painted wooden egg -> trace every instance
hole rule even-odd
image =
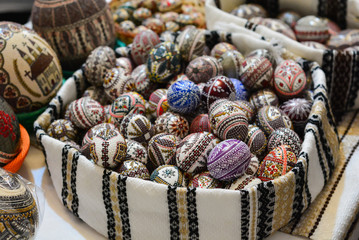
[[[168,111],[169,109],[170,111],[170,107],[169,105],[167,96],[163,96],[158,103],[156,110],[156,117],[158,117],[162,115]]]
[[[135,85],[136,92],[137,92],[142,95],[145,99],[149,99],[150,95],[157,89],[158,85],[158,84],[151,81],[150,80],[147,76],[146,70],[146,66],[147,65],[143,64],[135,68],[131,74],[132,79],[133,78]]]
[[[272,64],[274,70],[277,64],[272,52],[267,49],[257,49],[248,53],[245,57],[245,58],[256,57],[263,57],[269,60]]]
[[[154,129],[150,121],[144,116],[140,114],[129,114],[124,117],[122,123],[121,121],[120,130],[121,134],[127,139],[133,140],[142,143],[149,141],[154,134]]]
[[[179,48],[180,52],[181,55],[184,61],[189,62],[194,59],[198,57],[203,55],[204,46],[206,45],[205,40],[204,30],[201,30],[194,27],[190,28],[188,28],[180,33],[176,40],[176,42]]]
[[[249,125],[248,128],[248,133],[247,137],[245,141],[250,149],[251,153],[257,156],[258,155],[259,156],[264,153],[267,147],[267,140],[266,136],[262,130],[258,127],[254,125]]]
[[[100,166],[107,168],[114,168],[120,165],[124,160],[126,155],[127,147],[125,139],[120,133],[117,129],[106,129],[98,132],[94,135],[92,140],[89,144],[89,156],[86,157],[93,159],[94,163]]]
[[[165,25],[163,21],[159,19],[153,18],[146,18],[142,23],[142,25],[153,31],[159,35],[160,34],[164,31],[165,31]]]
[[[116,67],[116,59],[115,52],[110,48],[106,46],[100,46],[92,51],[90,55],[88,57],[83,67],[82,68],[87,81],[91,84],[95,86],[102,86],[103,84],[103,76],[105,75],[106,71]]]
[[[323,18],[319,18],[315,16],[309,15],[311,16],[305,16],[298,20],[295,26],[295,31],[298,41],[313,41],[320,42],[324,43],[330,37],[329,33],[329,29],[327,20]]]
[[[292,98],[301,96],[306,89],[306,85],[307,81],[306,76],[302,68],[295,61],[291,60],[285,60],[278,65],[275,72],[274,84],[274,88],[278,96],[284,99]]]
[[[304,98],[293,98],[283,103],[280,107],[280,108],[291,120],[296,130],[297,129],[304,129],[306,123],[311,111],[312,103],[306,99]]]
[[[250,102],[243,100],[237,100],[232,103],[235,103],[237,106],[238,104],[239,109],[243,111],[245,114],[248,120],[248,122],[252,122],[254,118],[256,111],[252,104]]]
[[[270,29],[276,32],[278,32],[290,38],[291,39],[296,40],[296,36],[292,29],[285,23],[279,19],[265,18],[260,17],[250,18],[250,22],[261,25],[265,26]]]
[[[135,36],[134,30],[136,29],[136,25],[131,21],[130,20],[126,20],[119,23],[120,24],[115,23],[115,30],[117,38],[119,39],[126,44],[128,44],[132,43]]]
[[[51,137],[55,138],[61,141],[71,140],[76,141],[77,135],[77,130],[71,121],[64,119],[60,119],[56,120],[50,124],[47,130],[47,134]]]
[[[20,129],[18,119],[10,105],[0,96],[0,166],[3,166],[8,163],[12,160],[17,156],[21,149],[20,142]]]
[[[216,44],[212,49],[210,55],[213,57],[217,58],[217,59],[221,58],[223,54],[229,51],[233,50],[237,50],[237,48],[233,45],[229,43],[225,42],[223,42]]]
[[[162,1],[158,1],[157,7],[160,12],[171,12],[171,11],[175,12],[179,12],[181,10],[182,2],[181,0],[160,0]]]
[[[69,110],[70,110],[70,119],[73,124],[77,127],[83,129],[88,129],[104,121],[105,114],[104,113],[104,109],[102,105],[89,97],[84,97],[74,101]]]
[[[278,15],[278,19],[282,21],[292,28],[294,28],[297,22],[301,17],[299,14],[293,11],[285,11]]]
[[[214,147],[219,143],[220,143],[220,139],[219,139],[212,134],[207,132],[202,132],[200,133],[194,133],[189,135],[182,140],[177,147],[176,156],[176,161],[179,168],[185,172],[193,174],[197,174],[207,169],[207,159],[209,154]]]
[[[196,175],[190,180],[189,185],[188,187],[193,188],[212,189],[218,188],[222,188],[223,184],[218,180],[214,178],[210,175],[209,171],[205,171],[207,172],[203,172]]]
[[[180,140],[178,137],[172,134],[165,133],[161,133],[152,137],[148,145],[148,154],[149,158],[152,163],[156,168],[159,166],[168,164],[171,165],[175,165],[176,163],[176,153],[177,145],[179,144]]]
[[[242,83],[242,82],[235,78],[230,78],[235,88],[236,92],[236,100],[242,100],[247,101],[248,99],[248,92]]]
[[[187,113],[189,113],[193,111],[199,106],[200,102],[200,91],[197,85],[191,81],[187,80],[179,80],[172,84],[168,90],[167,95],[168,104],[173,111],[186,114]]]
[[[186,136],[188,135],[189,130],[189,126],[188,122],[185,118],[178,114],[170,112],[167,112],[160,116],[156,119],[155,124],[156,133],[169,133],[174,135],[182,139]]]
[[[276,94],[271,89],[267,88],[266,89],[262,89],[256,92],[251,95],[249,100],[250,102],[254,107],[257,110],[265,106],[274,106],[278,107],[279,105],[279,100]]]
[[[241,72],[240,79],[241,81],[247,89],[252,91],[271,86],[272,84],[273,72],[273,68],[271,62],[267,58],[261,57],[249,57],[244,60],[241,65],[240,72]]]
[[[142,8],[137,8],[133,13],[133,17],[136,21],[137,22],[141,22],[146,19],[152,17],[152,13],[149,9],[141,7]]]
[[[102,105],[105,105],[109,103],[110,101],[110,99],[105,92],[104,88],[100,87],[90,86],[84,92],[82,96],[83,97],[89,97],[94,100],[98,102]]]
[[[267,136],[269,135],[275,130],[279,128],[286,128],[293,129],[293,126],[291,121],[289,117],[277,107],[273,106],[265,106],[260,109],[259,110],[257,115],[256,124]]]
[[[230,79],[224,76],[216,76],[218,77],[211,78],[206,84],[203,89],[202,96],[202,100],[206,105],[208,109],[210,108],[211,104],[215,102],[217,100],[222,99],[235,100],[236,91],[232,82]]]
[[[202,132],[211,132],[211,130],[209,118],[208,114],[199,114],[198,116],[194,118],[194,119],[191,123],[190,127],[190,131],[191,133]]]
[[[257,172],[257,177],[263,181],[263,182],[272,180],[285,174],[293,168],[297,162],[296,156],[292,150],[288,145],[281,145],[270,152],[263,160]]]
[[[313,41],[302,41],[301,44],[303,44],[303,45],[311,48],[316,49],[328,50],[328,47],[321,43]]]
[[[77,70],[83,63],[92,50],[99,46],[114,46],[115,38],[114,23],[111,12],[105,0],[98,0],[95,5],[90,3],[86,0],[62,1],[35,0],[33,5],[31,17],[34,30],[40,34],[52,47],[56,52],[61,62],[61,65],[66,69]]]
[[[133,66],[131,61],[130,58],[126,57],[118,57],[120,58],[116,58],[116,63],[115,61],[116,68],[123,68],[127,74],[131,74],[131,73],[133,70]]]
[[[181,69],[181,58],[178,47],[174,44],[169,42],[163,42],[154,47],[150,52],[147,62],[147,70],[148,76],[152,82],[165,83],[169,81],[177,74],[178,74]]]
[[[156,112],[158,104],[162,98],[162,97],[167,96],[167,89],[161,89],[163,88],[155,90],[151,95],[150,95],[148,103],[149,103],[149,109],[148,109],[150,113],[153,117],[157,117],[156,114]]]
[[[177,22],[170,21],[169,22],[165,22],[165,31],[176,32],[180,30],[180,28],[179,24],[175,23]]]
[[[269,152],[270,151],[281,145],[286,145],[290,146],[292,150],[295,154],[298,157],[300,153],[301,149],[302,142],[297,133],[290,129],[286,128],[278,128],[280,129],[276,129],[269,137],[268,143],[267,147]]]
[[[150,177],[150,180],[157,183],[173,186],[178,187],[185,187],[185,178],[183,174],[179,168],[173,165],[164,165],[155,169],[152,173]]]
[[[257,157],[253,154],[252,155],[251,160],[248,167],[245,172],[245,174],[250,175],[255,175],[258,169],[259,165],[259,161]]]
[[[359,46],[359,29],[347,29],[340,32],[336,35],[331,36],[327,43],[327,46],[332,49],[343,50],[349,47]]]
[[[148,158],[147,149],[142,145],[138,142],[133,140],[127,139],[126,138],[127,150],[125,160],[133,160],[138,161],[146,165],[148,161]]]
[[[219,64],[218,60],[215,58],[208,56],[203,56],[195,59],[190,62],[187,67],[185,71],[186,76],[192,81],[196,83],[205,83],[212,78],[223,74],[223,69],[221,64]]]
[[[222,140],[229,139],[239,139],[244,141],[247,136],[248,130],[248,121],[247,117],[243,111],[233,102],[225,99],[221,99],[212,104],[208,114],[209,116],[211,128],[212,132]]]
[[[124,93],[128,92],[133,91],[136,89],[135,80],[122,68],[113,68],[109,70],[108,70],[104,76],[103,79],[103,84],[104,90],[107,96],[112,100],[114,100]]]
[[[88,130],[82,140],[81,150],[84,154],[84,152],[89,150],[89,145],[92,141],[95,135],[97,135],[100,131],[105,130],[107,130],[116,129],[115,125],[114,125],[110,123],[102,123],[97,125],[96,125]],[[88,154],[87,156],[89,156]]]
[[[219,59],[219,63],[222,65],[223,69],[223,74],[228,77],[231,78],[235,78],[235,79],[239,78],[240,67],[242,62],[244,59],[243,55],[238,51],[236,50],[231,50],[224,52]]]
[[[160,40],[158,34],[153,31],[149,29],[148,30],[140,32],[141,33],[137,34],[133,41],[131,48],[131,56],[134,61],[137,65],[140,65],[146,63],[148,56],[150,52],[153,47],[160,43]]]
[[[176,21],[176,18],[177,20],[179,14],[176,12],[170,11],[172,12],[168,12],[161,14],[160,19],[164,22],[172,22]]]
[[[235,139],[228,139],[216,145],[210,153],[207,160],[207,167],[211,175],[215,178],[219,180],[228,181],[233,180],[244,174],[249,165],[251,158],[251,154],[249,149],[247,145],[243,142],[239,140]]]
[[[252,175],[243,174],[242,176],[241,176],[230,184],[226,186],[226,189],[235,190],[240,190],[245,189],[243,190],[248,190],[251,188],[263,182],[258,178],[257,178]]]
[[[150,179],[150,175],[148,170],[145,165],[141,162],[134,160],[125,160],[122,164],[116,171],[118,172],[122,175],[128,177],[132,177],[141,179],[148,180]]]
[[[133,113],[144,114],[146,110],[145,107],[145,101],[141,95],[135,92],[128,92],[130,93],[125,93],[120,96],[112,103],[110,111],[111,118],[113,118],[115,123],[120,124],[123,118],[127,115],[131,113]]]
[[[54,97],[61,86],[62,82],[62,75],[60,63],[55,53],[48,43],[33,31],[19,24],[10,22],[0,22],[0,94],[13,109],[15,113],[32,112],[44,106]]]
[[[231,13],[232,14],[241,18],[249,19],[255,17],[265,17],[268,15],[266,10],[260,5],[256,4],[243,4],[238,7],[232,10]]]

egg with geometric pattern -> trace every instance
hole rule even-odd
[[[181,170],[177,167],[173,165],[162,165],[154,170],[150,176],[150,180],[154,182],[171,186],[180,187],[184,187],[186,186],[185,181],[186,183],[185,178]]]

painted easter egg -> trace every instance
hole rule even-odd
[[[179,144],[180,140],[179,138],[172,134],[165,133],[161,133],[152,137],[148,144],[148,152],[149,158],[153,165],[153,166],[157,167],[163,165],[175,165],[176,163],[176,153],[177,145]]]
[[[189,62],[194,59],[198,57],[203,55],[204,46],[206,45],[205,42],[204,30],[202,30],[192,27],[194,28],[188,28],[180,33],[176,40],[176,42],[179,48],[180,52],[181,55],[184,61]]]
[[[297,12],[291,11],[285,11],[278,15],[278,19],[282,21],[292,28],[294,28],[297,22],[301,17]]]
[[[134,160],[125,160],[122,164],[116,171],[118,172],[122,175],[128,177],[132,177],[141,179],[148,180],[150,179],[150,175],[148,170],[145,165],[141,162]]]
[[[249,125],[248,128],[248,133],[247,137],[245,141],[250,149],[251,153],[259,156],[264,153],[267,147],[267,138],[264,132],[258,127],[254,125]]]
[[[146,63],[149,53],[153,47],[160,43],[159,37],[158,37],[157,33],[156,33],[151,30],[145,30],[147,31],[143,31],[136,35],[131,46],[131,56],[134,61],[137,65],[140,65]]]
[[[204,102],[208,109],[210,108],[211,104],[215,102],[217,100],[222,99],[235,100],[236,91],[232,82],[230,79],[224,76],[216,76],[218,77],[211,78],[206,84],[203,89],[202,94],[202,101]]]
[[[152,13],[149,9],[141,7],[139,8],[137,8],[133,13],[133,18],[134,18],[136,22],[141,22],[146,19],[152,17]]]
[[[296,130],[297,129],[304,129],[306,123],[311,111],[312,106],[311,102],[304,98],[293,98],[283,103],[280,107],[280,108],[291,120]]]
[[[245,58],[256,57],[263,57],[268,59],[272,64],[273,69],[275,69],[276,65],[276,61],[273,54],[270,50],[266,49],[256,49],[250,52],[245,55]]]
[[[171,11],[176,12],[180,11],[182,5],[182,1],[180,0],[167,0],[165,1],[158,1],[157,7],[160,12],[169,12]]]
[[[116,58],[116,60],[115,64],[116,68],[123,68],[127,74],[131,74],[132,70],[133,72],[133,68],[134,68],[130,58],[126,57],[118,57],[120,58]]]
[[[115,23],[115,31],[117,38],[126,44],[128,44],[132,43],[135,36],[134,30],[135,32],[136,27],[135,23],[129,20],[126,20],[119,23]]]
[[[232,103],[234,103],[238,106],[240,110],[242,110],[245,114],[248,120],[248,122],[252,122],[254,118],[256,111],[252,104],[250,102],[243,100],[237,100]]]
[[[272,85],[273,71],[272,65],[270,61],[263,57],[249,57],[244,60],[241,65],[240,72],[241,72],[240,79],[241,81],[247,89],[252,91],[271,86]]]
[[[221,58],[223,54],[229,51],[233,50],[237,50],[237,48],[232,44],[226,42],[222,42],[217,44],[212,48],[210,55],[213,57],[217,58],[217,59]]]
[[[266,18],[258,17],[254,17],[256,18],[251,18],[250,21],[251,22],[255,24],[263,25],[272,30],[280,33],[290,38],[291,39],[296,40],[296,36],[292,29],[285,23],[282,21],[278,19]]]
[[[88,130],[83,138],[82,143],[82,149],[85,149],[88,145],[93,139],[94,136],[98,133],[103,130],[108,130],[117,128],[114,125],[110,123],[101,123],[97,125],[96,125]]]
[[[230,78],[235,88],[236,96],[236,100],[243,100],[247,101],[248,99],[248,92],[241,81],[235,78]]]
[[[167,100],[170,107],[173,111],[186,114],[187,113],[189,113],[193,111],[199,106],[200,102],[200,91],[197,85],[191,81],[187,80],[179,80],[172,84],[168,90],[167,95]]]
[[[324,43],[330,37],[329,33],[329,29],[327,20],[325,18],[321,18],[311,15],[303,17],[302,18],[298,20],[295,26],[295,31],[298,41],[313,41],[320,42]]]
[[[202,132],[211,132],[211,130],[209,118],[208,114],[200,114],[194,118],[191,123],[190,127],[190,131],[191,133]]]
[[[165,25],[163,21],[162,20],[151,17],[146,19],[142,22],[142,25],[158,34],[158,35],[165,31]]]
[[[263,107],[266,106],[274,106],[278,107],[279,105],[279,100],[276,94],[271,89],[267,88],[265,89],[263,89],[259,90],[251,95],[249,100],[256,110],[258,110]]]
[[[150,177],[150,180],[157,183],[173,186],[178,187],[184,187],[185,185],[185,178],[183,174],[179,168],[178,170],[178,167],[171,165],[164,165],[155,169],[152,173]]]
[[[269,137],[268,143],[267,147],[269,152],[270,151],[281,145],[286,145],[290,146],[292,150],[295,154],[298,157],[301,150],[302,141],[300,139],[297,133],[290,129],[286,128],[278,128],[280,129],[276,129]]]
[[[161,89],[157,89],[152,93],[151,94],[149,98],[148,104],[149,106],[148,110],[150,114],[154,117],[158,117],[156,116],[156,112],[158,104],[162,98],[162,97],[167,96],[167,89],[159,88]]]
[[[359,29],[347,29],[342,31],[341,31],[336,35],[331,36],[327,43],[327,45],[330,49],[334,49],[343,50],[347,48],[352,47],[359,46]]]
[[[159,101],[156,109],[156,117],[159,117],[160,116],[169,110],[170,110],[170,106],[168,102],[168,98],[167,96],[163,96]]]
[[[64,119],[60,119],[56,120],[50,124],[47,130],[47,134],[51,137],[58,139],[61,141],[71,140],[76,141],[77,135],[77,130],[71,121]]]
[[[127,139],[126,138],[127,150],[125,160],[133,160],[138,161],[146,165],[148,161],[148,158],[147,149],[142,145],[138,142],[133,140]]]
[[[155,124],[156,133],[167,133],[172,134],[182,139],[186,136],[188,135],[189,130],[189,126],[188,122],[185,118],[178,114],[170,112],[167,112],[160,116],[156,119]]]
[[[231,78],[235,78],[235,79],[239,78],[240,68],[241,64],[244,59],[244,57],[239,51],[235,50],[231,50],[224,52],[219,59],[219,63],[222,65],[223,69],[223,74],[228,77]]]
[[[219,64],[218,60],[215,58],[208,56],[201,56],[191,61],[188,65],[185,71],[186,76],[192,81],[196,83],[205,83],[212,78],[223,74],[223,69],[221,64]]]
[[[210,175],[209,171],[205,171],[196,175],[190,180],[189,185],[188,187],[193,188],[211,189],[218,188],[222,188],[223,184],[218,180],[214,178]]]
[[[232,14],[241,18],[249,19],[255,17],[265,17],[268,15],[266,10],[260,5],[256,4],[241,4],[240,6],[232,10],[231,13]]]
[[[279,128],[286,128],[293,129],[293,125],[289,117],[277,107],[273,106],[265,106],[258,110],[258,112],[256,121],[256,125],[268,136],[275,130]]]
[[[248,167],[245,172],[245,174],[250,175],[255,175],[258,169],[259,165],[259,161],[257,157],[253,154],[252,153],[252,157]]]
[[[137,92],[143,96],[144,98],[148,100],[151,94],[158,88],[158,84],[151,81],[150,80],[147,76],[146,70],[146,66],[147,65],[143,64],[136,67],[131,74],[131,76],[134,80],[136,92]]]
[[[135,81],[131,76],[131,75],[127,73],[125,69],[121,68],[114,68],[107,70],[106,73],[103,78],[103,85],[105,93],[111,100],[114,100],[124,93],[128,92],[133,91],[136,89]]]
[[[149,141],[154,134],[154,130],[152,125],[150,121],[144,116],[140,114],[133,114],[133,113],[125,116],[122,121],[120,127],[120,131],[123,136],[127,139],[133,140],[142,143]]]

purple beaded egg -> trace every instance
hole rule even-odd
[[[103,84],[104,90],[106,94],[111,100],[115,100],[117,98],[122,94],[126,92],[134,91],[136,89],[135,82],[131,75],[127,73],[125,69],[121,68],[113,68],[109,70],[108,70],[105,75],[103,79]]]
[[[279,128],[286,128],[293,129],[293,125],[289,117],[277,107],[273,106],[265,106],[258,110],[258,112],[256,121],[256,125],[268,136],[275,130]]]
[[[244,60],[241,65],[240,72],[241,73],[240,78],[241,81],[247,89],[252,91],[271,86],[272,84],[273,72],[273,68],[271,62],[267,58],[261,57],[249,57]]]
[[[268,147],[268,151],[270,151],[275,148],[282,145],[286,145],[290,146],[293,151],[298,158],[301,150],[301,147],[302,143],[297,133],[290,129],[286,128],[279,128],[274,131],[269,137],[268,144],[267,149]]]
[[[154,31],[150,30],[145,30],[147,31],[143,31],[136,35],[131,46],[131,56],[136,65],[140,65],[146,63],[149,53],[153,47],[160,43],[159,37],[158,36]]]
[[[259,156],[264,153],[267,147],[267,139],[265,133],[258,127],[254,125],[249,125],[248,128],[248,133],[247,137],[245,141],[250,149],[251,153],[257,156]]]
[[[55,138],[61,141],[67,141],[69,140],[76,141],[77,135],[77,130],[71,121],[64,119],[58,119],[51,123],[47,130],[47,134],[51,137]]]
[[[172,134],[165,133],[161,133],[152,137],[148,144],[148,152],[149,158],[152,163],[153,166],[156,167],[163,165],[169,164],[170,165],[174,165],[176,162],[176,153],[177,145],[179,144],[180,140],[179,138]]]
[[[178,167],[171,165],[164,165],[155,169],[152,173],[150,177],[150,180],[157,183],[173,186],[178,187],[185,187],[186,183],[185,178],[182,172]]]
[[[150,121],[144,116],[140,114],[133,114],[133,113],[125,116],[122,121],[120,127],[120,131],[123,136],[127,139],[133,140],[141,143],[145,143],[151,139],[151,138],[154,134],[154,129]]]
[[[243,100],[247,101],[248,99],[248,92],[244,86],[241,81],[235,78],[230,78],[235,88],[236,94],[236,100]]]
[[[156,119],[155,124],[156,133],[169,133],[174,135],[182,139],[186,136],[188,135],[189,130],[189,126],[188,122],[185,118],[178,114],[170,112],[167,112],[160,116]]]
[[[211,130],[209,118],[208,114],[200,114],[194,118],[191,123],[190,127],[190,131],[191,133],[202,132],[211,132]]]
[[[150,179],[150,175],[148,170],[145,165],[141,162],[134,160],[125,160],[119,168],[115,170],[118,172],[122,175],[128,177],[132,177],[141,179],[148,180]]]
[[[194,176],[190,181],[188,187],[193,188],[211,189],[218,188],[222,188],[223,184],[218,180],[214,178],[210,175],[209,171],[205,171]]]
[[[127,139],[126,141],[127,145],[127,150],[125,160],[133,160],[138,161],[146,165],[148,160],[148,158],[147,149],[137,141]]]
[[[224,76],[218,76],[209,80],[204,87],[202,93],[202,101],[204,102],[208,109],[210,108],[211,104],[215,102],[217,100],[222,99],[235,100],[236,91],[232,82],[230,79]]]
[[[266,106],[274,106],[278,107],[279,105],[279,100],[277,96],[272,90],[267,88],[268,89],[262,89],[256,92],[251,95],[249,100],[256,110],[258,110],[263,107]]]
[[[210,79],[216,76],[224,74],[223,73],[223,69],[221,64],[219,64],[218,60],[215,58],[208,56],[201,56],[191,61],[188,65],[185,71],[186,76],[192,81],[198,84],[199,83],[205,83]]]

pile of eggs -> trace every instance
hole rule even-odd
[[[300,152],[304,128],[310,112],[313,99],[310,91],[311,83],[300,65],[292,60],[276,61],[269,50],[260,49],[244,54],[240,53],[234,45],[225,42],[219,43],[210,50],[206,45],[204,31],[193,26],[177,33],[174,41],[160,41],[158,34],[151,30],[144,30],[137,35],[132,45],[129,57],[116,57],[114,51],[107,47],[98,47],[90,55],[82,68],[85,77],[90,86],[81,98],[69,103],[62,119],[54,121],[47,130],[49,135],[62,141],[76,148],[96,165],[116,171],[124,176],[135,177],[167,185],[188,187],[243,189],[280,176],[291,170],[296,163]],[[147,46],[143,43],[151,43],[151,49]]]

